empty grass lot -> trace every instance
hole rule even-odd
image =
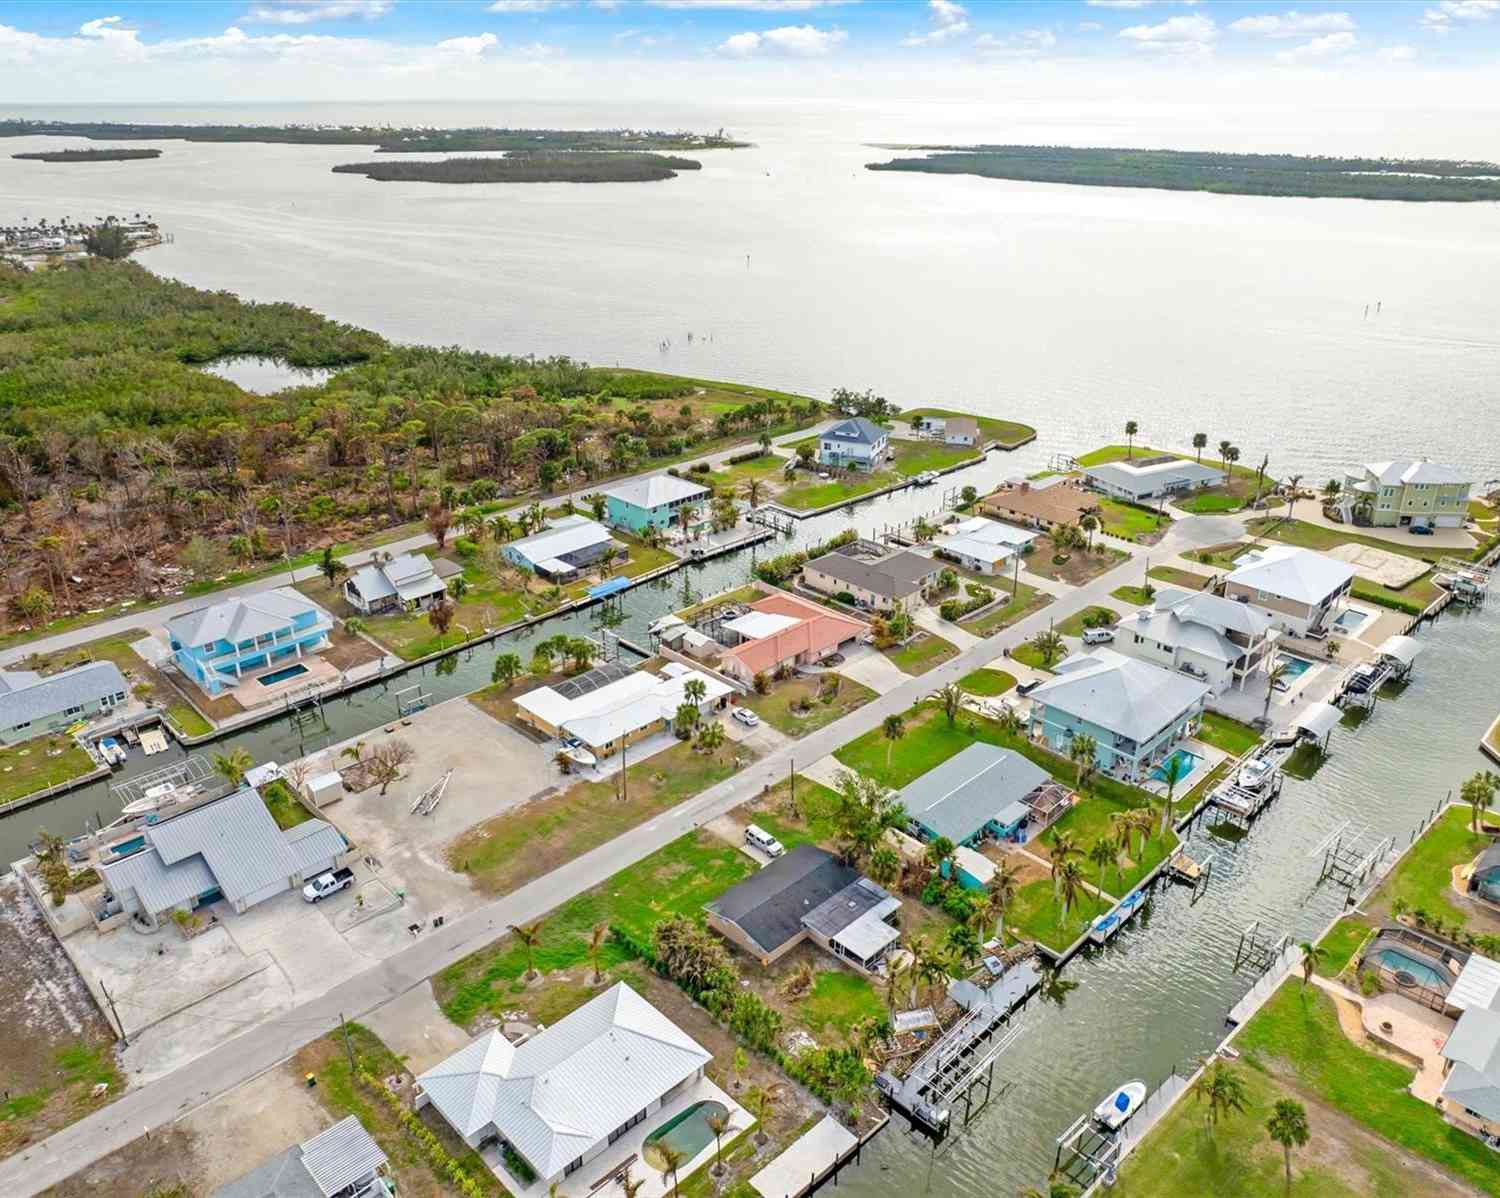
[[[773,683],[770,693],[764,695],[752,694],[743,703],[774,728],[790,736],[797,737],[816,730],[853,711],[875,697],[876,692],[856,681],[834,674],[811,678],[793,678]],[[838,678],[839,685],[836,697],[830,704],[820,700],[821,677]],[[812,705],[804,712],[795,706],[805,700]]]
[[[1120,618],[1120,613],[1112,608],[1100,605],[1091,605],[1067,617],[1055,626],[1054,630],[1061,635],[1079,637],[1086,628],[1114,626]]]
[[[1154,566],[1148,572],[1149,577],[1187,590],[1202,590],[1210,581],[1210,576],[1168,566]]]
[[[977,636],[989,636],[1019,621],[1034,612],[1042,609],[1053,601],[1053,595],[1021,582],[1014,590],[1008,580],[995,579],[985,582],[998,592],[1008,592],[1011,596],[1007,602],[992,608],[976,619],[962,622],[961,627]]]
[[[735,773],[734,754],[753,760],[755,753],[744,745],[728,746],[711,755],[695,752],[689,743],[681,743],[627,769],[627,799],[617,799],[619,777],[600,782],[581,782],[556,795],[532,802],[470,828],[448,845],[447,858],[451,869],[468,874],[479,891],[490,895],[505,894],[600,845]]]
[[[1354,917],[1346,917],[1337,921],[1329,931],[1318,943],[1326,955],[1315,963],[1315,970],[1318,975],[1329,978],[1337,977],[1349,963],[1371,933],[1371,925]]]
[[[951,643],[930,633],[919,632],[914,639],[902,647],[883,650],[886,657],[905,673],[916,676],[922,675],[957,655],[958,651]]]
[[[1110,498],[1101,498],[1099,502],[1099,516],[1105,531],[1124,540],[1135,541],[1145,538],[1153,538],[1167,528],[1172,522],[1170,516]]]
[[[0,803],[5,803],[92,772],[96,767],[90,756],[69,737],[60,735],[38,739],[0,750]],[[62,750],[57,756],[49,755],[54,744]]]
[[[788,781],[781,782],[753,806],[744,806],[736,810],[735,815],[747,823],[754,823],[771,834],[789,850],[805,843],[833,846],[839,830],[834,816],[840,799],[836,791],[798,774],[795,781],[795,810],[791,809],[789,802],[791,785]]]
[[[969,694],[981,697],[995,697],[1009,692],[1016,684],[1016,678],[1007,672],[990,668],[980,668],[963,677],[959,682],[959,686]]]
[[[1143,586],[1133,586],[1127,585],[1115,588],[1111,593],[1112,597],[1132,606],[1146,606],[1152,602],[1152,594]]]

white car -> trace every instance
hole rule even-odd
[[[1083,630],[1082,637],[1083,643],[1087,645],[1110,644],[1114,639],[1114,630],[1107,628],[1091,628]]]
[[[737,707],[732,710],[732,718],[743,725],[750,728],[758,727],[761,721],[759,716],[753,711],[746,708]]]

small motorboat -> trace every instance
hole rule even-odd
[[[1254,792],[1260,791],[1269,782],[1275,771],[1275,763],[1266,758],[1252,758],[1241,766],[1235,778],[1235,785],[1242,789]]]
[[[189,796],[197,791],[195,787],[181,790],[173,783],[168,782],[147,788],[141,798],[126,804],[122,809],[122,815],[129,817],[149,814]]]
[[[565,757],[579,765],[587,767],[593,767],[597,765],[597,757],[578,740],[570,738],[563,742],[562,752]]]
[[[1093,1110],[1093,1120],[1103,1129],[1111,1132],[1118,1131],[1132,1117],[1144,1102],[1147,1095],[1147,1085],[1141,1080],[1132,1080],[1120,1086]]]
[[[125,748],[111,735],[100,739],[98,747],[102,757],[111,766],[123,764],[127,759],[128,754]]]

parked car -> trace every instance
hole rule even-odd
[[[754,824],[747,826],[745,833],[745,840],[748,844],[762,852],[767,856],[773,859],[780,857],[785,853],[784,847],[776,838]]]
[[[353,870],[346,868],[323,873],[310,880],[303,888],[302,893],[305,901],[315,903],[352,885],[354,881]]]
[[[1016,693],[1021,696],[1027,696],[1040,685],[1040,681],[1031,681],[1017,685],[1016,689]]]
[[[746,727],[753,728],[760,725],[760,718],[755,712],[747,708],[737,707],[732,710],[732,718]]]
[[[1434,531],[1432,527],[1428,525],[1418,525],[1414,524],[1410,527],[1410,531],[1413,535],[1426,536],[1434,535]]]
[[[1115,635],[1113,630],[1109,628],[1091,628],[1083,630],[1082,637],[1083,643],[1087,645],[1095,645],[1111,643],[1114,639]]]

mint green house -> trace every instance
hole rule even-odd
[[[639,534],[649,527],[663,529],[680,524],[682,509],[694,509],[699,520],[706,517],[705,504],[710,492],[707,487],[667,474],[659,474],[627,481],[600,491],[606,500],[606,520],[612,526]],[[698,522],[690,517],[690,523]]]

